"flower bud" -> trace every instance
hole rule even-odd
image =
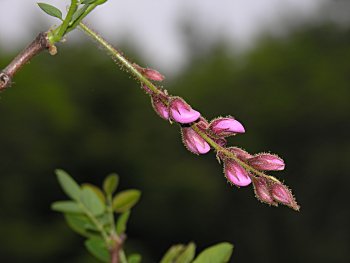
[[[254,193],[255,191],[256,198],[263,202],[268,204],[270,205],[277,206],[277,204],[274,200],[271,193],[270,192],[270,187],[267,179],[263,177],[253,177]]]
[[[187,127],[181,129],[183,142],[186,148],[193,153],[198,155],[201,154],[205,154],[210,151],[210,147],[208,143],[197,133],[191,128]]]
[[[170,119],[169,118],[169,112],[168,108],[161,99],[155,96],[152,96],[152,104],[153,108],[158,115],[162,118],[166,120]]]
[[[155,81],[159,81],[159,82],[164,80],[166,78],[163,75],[156,70],[148,68],[144,68],[142,72],[144,76],[151,80]]]
[[[236,147],[230,147],[226,149],[228,150],[234,154],[237,158],[245,162],[248,159],[252,157],[253,156],[244,150],[240,148]]]
[[[143,75],[147,78],[151,80],[158,81],[162,81],[166,78],[163,75],[156,70],[149,68],[144,68],[139,65],[135,63],[133,63],[133,66]]]
[[[284,161],[279,157],[276,155],[264,153],[262,153],[256,155],[248,160],[248,164],[254,168],[258,170],[271,171],[276,171],[283,170],[285,167]]]
[[[197,111],[192,109],[191,106],[186,103],[183,99],[176,97],[170,101],[169,110],[170,108],[170,115],[173,120],[179,123],[185,124],[190,123],[195,121],[200,117],[200,113]]]
[[[250,184],[251,183],[251,179],[247,171],[235,161],[231,159],[227,159],[224,163],[224,172],[227,179],[232,183],[237,186],[246,186]]]
[[[271,194],[275,201],[277,201],[277,202],[288,206],[297,211],[299,211],[300,208],[296,202],[291,192],[288,188],[288,187],[282,184],[283,183],[276,182],[271,185],[270,190]]]
[[[244,133],[245,131],[243,125],[232,117],[228,117],[224,118],[219,118],[215,119],[210,123],[210,127],[209,127],[213,133],[217,136],[221,137],[225,137],[237,134],[238,133]]]

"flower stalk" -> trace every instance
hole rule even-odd
[[[246,186],[253,182],[256,196],[259,200],[275,207],[279,203],[285,205],[299,212],[299,208],[290,190],[285,186],[276,178],[261,171],[268,170],[284,170],[284,163],[282,159],[275,155],[263,153],[253,156],[238,148],[233,152],[231,148],[226,148],[226,142],[225,137],[234,135],[245,132],[244,127],[232,117],[220,118],[214,119],[210,124],[195,110],[181,98],[168,95],[166,91],[156,86],[151,80],[156,81],[162,81],[164,77],[159,72],[154,70],[151,74],[145,69],[136,64],[131,62],[103,38],[84,24],[80,23],[79,25],[81,29],[96,41],[111,54],[114,59],[131,73],[140,83],[142,88],[150,95],[153,106],[157,114],[162,118],[170,122],[174,121],[182,127],[182,133],[183,141],[187,149],[195,154],[204,154],[210,151],[209,144],[217,153],[218,160],[224,161],[225,171],[225,175],[229,182],[238,186]],[[264,183],[258,183],[260,178],[264,180]],[[245,154],[246,159],[242,159],[242,154]]]

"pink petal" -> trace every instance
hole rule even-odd
[[[182,99],[179,98],[172,100],[170,104],[170,113],[173,120],[179,123],[186,124],[186,123],[190,123],[195,121],[200,117],[200,113],[198,111],[194,110],[185,102]]]
[[[250,184],[251,183],[251,179],[249,176],[247,171],[236,162],[232,160],[227,160],[224,165],[224,169],[226,177],[228,180],[237,186],[246,186]]]
[[[233,118],[231,117],[227,117],[225,118],[218,118],[212,121],[210,125],[210,128],[215,135],[220,136],[230,136],[238,133],[242,133],[246,132],[242,124]]]
[[[182,135],[183,141],[185,145],[188,150],[195,154],[204,154],[209,152],[210,151],[210,147],[208,143],[199,135],[191,128],[182,128]]]

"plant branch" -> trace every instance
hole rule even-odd
[[[153,83],[139,72],[136,67],[117,50],[98,34],[81,22],[79,25],[82,30],[88,35],[92,37],[95,40],[112,55],[114,59],[115,59],[131,73],[138,80],[142,83],[144,84],[156,94],[160,94],[161,92]]]
[[[156,94],[160,94],[163,92],[149,80],[138,71],[134,64],[129,61],[118,51],[104,39],[91,29],[84,24],[80,23],[80,27],[90,36],[100,44],[122,65],[129,70],[133,76],[137,78],[142,84],[144,84]],[[276,182],[279,182],[279,180],[272,176],[267,175],[264,173],[255,169],[235,156],[234,154],[218,144],[196,126],[196,123],[190,126],[198,134],[209,144],[218,152],[222,152],[223,153],[230,158],[234,160],[247,170],[259,176],[267,178]]]
[[[55,46],[51,45],[47,37],[47,33],[40,32],[37,36],[33,42],[28,45],[25,49],[12,60],[4,70],[0,72],[0,91],[1,91],[11,86],[12,79],[17,72],[21,68],[35,56],[44,50],[49,49]]]

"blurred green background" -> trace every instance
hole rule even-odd
[[[350,182],[348,169],[350,154],[350,33],[348,28],[320,20],[292,27],[281,39],[263,34],[255,47],[245,54],[232,53],[223,39],[207,48],[197,48],[203,43],[189,30],[186,36],[191,56],[189,65],[176,76],[166,80],[164,85],[171,94],[182,96],[196,109],[209,119],[219,116],[233,115],[245,125],[247,133],[228,140],[231,145],[241,146],[252,153],[266,151],[277,153],[286,160],[287,170],[275,175],[291,187],[301,206],[299,214],[285,207],[272,208],[258,202],[255,198],[251,187],[237,189],[228,185],[213,153],[198,157],[188,152],[181,143],[178,127],[162,120],[153,112],[148,97],[139,89],[138,84],[92,43],[59,45],[59,54],[53,58],[45,53],[36,58],[16,76],[14,86],[0,94],[0,262],[76,262],[97,262],[83,249],[83,239],[69,230],[60,214],[50,211],[50,203],[65,198],[57,183],[53,171],[57,168],[65,169],[80,182],[90,182],[100,185],[105,175],[116,171],[121,177],[121,189],[132,187],[143,191],[142,200],[133,211],[129,226],[126,251],[143,253],[144,262],[157,262],[168,247],[176,243],[196,242],[199,250],[218,242],[227,241],[236,245],[232,262],[350,262],[350,219],[348,190]],[[138,59],[137,52],[124,43],[124,51],[131,59],[147,65]],[[0,53],[0,68],[4,67],[15,54]]]

